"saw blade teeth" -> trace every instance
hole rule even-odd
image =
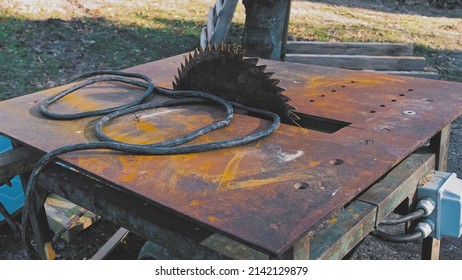
[[[223,43],[218,45],[209,43],[205,48],[198,48],[184,57],[184,63],[180,63],[178,70],[178,75],[173,78],[172,85],[175,90],[186,89],[195,90],[208,91],[232,101],[241,103],[248,106],[265,109],[274,112],[280,116],[282,121],[288,123],[299,118],[292,112],[296,108],[286,103],[292,99],[282,94],[286,89],[278,86],[280,80],[271,78],[274,72],[265,72],[268,65],[257,65],[260,61],[258,57],[244,57],[245,50],[238,45],[234,44],[227,44]],[[222,87],[230,90],[234,96],[220,92]],[[241,81],[241,75],[249,75],[245,81]],[[233,84],[238,84],[243,87],[237,90]],[[231,72],[228,67],[233,67]],[[211,76],[215,77],[212,81]]]
[[[249,64],[249,65],[256,66],[259,60],[259,58],[255,57],[251,57],[253,58],[248,58],[244,59],[245,62]]]
[[[268,65],[257,65],[259,66],[255,66],[262,72],[264,72],[266,70],[267,66]]]
[[[242,60],[243,60],[245,55],[245,51],[246,50],[242,49],[239,54],[239,59]]]
[[[174,81],[172,81],[172,85],[173,89],[176,89],[178,87],[180,80],[177,76],[174,76]]]
[[[293,109],[292,108],[289,112],[291,120],[294,121],[301,120],[299,119],[301,118],[292,111],[297,109],[296,108],[291,106]]]
[[[239,54],[240,46],[235,46],[233,50],[234,54]]]
[[[265,72],[264,74],[267,79],[268,77],[268,79],[272,77],[274,73],[275,72]]]
[[[275,87],[277,86],[278,83],[279,85],[280,80],[276,79],[269,79],[272,85]]]
[[[278,94],[279,98],[285,102],[287,102],[293,100],[289,97],[285,95],[279,94],[279,96]]]
[[[220,45],[220,47],[221,51],[225,51],[226,49],[226,45],[223,41]]]
[[[289,104],[286,104],[288,110],[292,112],[297,109],[296,108],[296,107],[293,106]]]
[[[279,86],[275,86],[275,90],[279,93],[284,92],[282,91],[286,91],[286,88],[281,87]]]

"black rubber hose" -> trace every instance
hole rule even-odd
[[[107,71],[96,71],[87,73],[80,76],[72,81],[77,81],[90,76],[100,76],[98,77],[91,78],[83,82],[77,84],[58,93],[57,94],[47,98],[39,104],[39,109],[41,114],[51,119],[60,120],[70,120],[82,118],[107,114],[119,110],[131,107],[139,104],[146,100],[153,92],[155,87],[154,84],[150,78],[144,75],[135,73],[130,73],[119,71],[105,70]],[[106,81],[115,81],[129,84],[145,88],[147,89],[140,97],[130,102],[123,105],[105,109],[95,110],[82,112],[71,114],[67,113],[63,114],[55,113],[48,110],[49,106],[67,95],[81,88],[99,82],[103,82]],[[145,81],[145,83],[138,80],[123,78],[128,77],[140,79]],[[101,76],[102,75],[113,75],[111,76]]]
[[[65,146],[54,150],[48,153],[38,161],[32,172],[25,190],[25,203],[23,208],[22,225],[22,239],[30,257],[40,258],[28,239],[30,224],[31,204],[34,198],[34,188],[39,174],[47,164],[51,162],[58,156],[65,153],[84,150],[107,149],[133,154],[158,155],[165,155],[201,152],[244,145],[261,139],[269,135],[280,126],[280,117],[276,114],[268,111],[250,107],[227,101],[217,96],[202,92],[185,90],[179,91],[173,91],[153,86],[153,82],[147,77],[142,75],[117,71],[98,71],[82,75],[76,80],[97,75],[119,75],[125,77],[133,77],[147,81],[145,82],[115,76],[111,77],[101,77],[91,78],[43,101],[40,106],[40,112],[45,116],[53,119],[68,120],[111,113],[99,119],[95,128],[96,135],[103,142],[83,143]],[[118,117],[144,110],[156,108],[198,103],[198,102],[212,102],[222,105],[226,110],[226,117],[222,120],[203,127],[186,135],[161,142],[142,145],[125,143],[117,141],[104,134],[103,130],[104,125]],[[107,109],[82,112],[73,114],[58,114],[49,112],[48,106],[59,100],[68,94],[76,90],[99,81],[118,81],[141,87],[147,88],[146,92],[138,99],[125,105]],[[178,146],[189,142],[209,132],[229,125],[233,117],[233,106],[264,117],[269,119],[273,122],[264,130],[241,137],[232,139],[194,145]],[[170,100],[159,103],[150,103],[140,104],[155,91],[159,94],[181,99]]]
[[[418,219],[419,219],[425,216],[426,214],[425,210],[423,209],[417,209],[417,210],[411,213],[401,216],[394,218],[388,218],[388,217],[381,222],[380,224],[383,225],[396,225],[401,224]]]
[[[394,235],[376,229],[376,230],[372,231],[371,233],[373,236],[385,241],[389,242],[398,243],[406,243],[421,239],[423,238],[423,234],[419,231],[415,231],[409,234],[401,235]]]

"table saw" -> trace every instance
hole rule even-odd
[[[41,257],[54,258],[42,202],[51,191],[102,216],[107,219],[167,248],[182,258],[244,258],[248,257],[304,259],[319,258],[341,258],[358,243],[389,213],[404,202],[410,207],[418,180],[432,169],[445,170],[450,123],[462,114],[462,83],[446,82],[261,59],[258,63],[280,81],[278,87],[285,88],[284,95],[290,98],[289,104],[299,119],[295,123],[285,122],[270,136],[243,146],[197,153],[169,155],[137,155],[105,150],[72,152],[59,156],[59,161],[46,167],[38,177],[36,198],[33,203],[32,227]],[[38,108],[41,101],[67,87],[66,85],[0,102],[0,133],[14,141],[15,147],[36,157],[65,145],[98,141],[93,130],[98,116],[66,121],[50,120],[41,115]],[[104,132],[117,140],[132,143],[149,143],[169,139],[223,117],[223,111],[210,104],[196,104],[149,110],[123,116],[107,125]],[[112,82],[101,82],[78,90],[77,94],[69,94],[53,107],[55,111],[74,112],[117,106],[129,102],[142,93],[141,89]],[[247,135],[268,126],[268,120],[237,111],[230,126],[197,139],[191,143],[203,143]],[[168,88],[188,54],[183,54],[127,69],[150,77],[156,85]],[[230,253],[224,244],[235,244],[235,251]],[[7,171],[16,174],[28,171],[21,168]],[[161,97],[153,96],[148,100],[154,102]]]

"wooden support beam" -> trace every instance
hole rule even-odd
[[[423,153],[417,153],[413,154],[406,159],[394,169],[386,176],[358,198],[358,200],[369,203],[378,207],[377,213],[376,224],[377,225],[406,199],[415,193],[418,183],[424,176],[434,169],[435,157],[432,153],[425,152]]]
[[[268,255],[265,254],[231,239],[217,233],[212,235],[208,238],[201,242],[201,246],[202,245],[215,251],[229,258],[233,259],[246,260],[250,260],[269,259]]]
[[[436,170],[441,171],[446,171],[447,169],[447,164],[449,149],[450,132],[451,128],[449,123],[447,126],[443,128],[440,132],[431,139],[430,144],[431,149],[436,152]]]
[[[54,194],[50,194],[47,199],[44,206],[48,217],[48,221],[50,228],[55,234],[56,238],[58,236],[67,241],[71,241],[81,231],[89,227],[101,218],[92,212],[65,199]]]
[[[425,71],[383,71],[369,70],[365,70],[363,71],[392,75],[399,75],[413,77],[417,78],[421,78],[437,80],[439,79],[439,75],[437,72]]]
[[[122,227],[117,230],[117,231],[98,251],[94,256],[89,259],[94,260],[101,260],[106,258],[116,247],[127,235],[129,232],[128,230]]]
[[[448,124],[436,135],[431,139],[430,143],[430,147],[436,154],[436,162],[435,166],[436,170],[443,171],[447,171],[447,163],[449,150],[450,130],[450,124]],[[423,240],[421,258],[424,260],[438,260],[440,253],[440,240],[435,239],[430,236]]]
[[[299,41],[287,41],[287,54],[319,54],[358,55],[381,56],[413,56],[413,44],[393,43],[373,43],[351,42],[321,42]]]
[[[286,61],[291,62],[310,64],[348,69],[361,70],[367,69],[372,70],[418,71],[422,71],[425,69],[426,61],[424,57],[402,56],[379,56],[357,55],[346,55],[314,54],[286,54]]]
[[[316,230],[310,241],[310,248],[309,259],[341,259],[374,229],[376,213],[376,206],[360,201],[355,201],[327,221],[326,225],[320,227],[321,229]]]

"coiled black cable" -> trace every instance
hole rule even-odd
[[[96,123],[95,133],[102,142],[82,143],[65,146],[54,150],[48,153],[38,161],[32,172],[25,190],[25,203],[23,208],[22,225],[22,239],[30,258],[41,258],[30,243],[28,237],[30,225],[31,204],[34,198],[34,188],[39,174],[47,164],[51,162],[59,155],[75,151],[101,149],[108,149],[133,154],[156,155],[165,155],[201,152],[233,147],[247,144],[268,136],[280,126],[280,118],[277,114],[264,110],[250,107],[240,104],[227,101],[220,97],[205,92],[186,90],[177,91],[156,87],[150,78],[140,74],[109,70],[90,72],[78,77],[75,81],[94,76],[101,76],[91,78],[73,86],[43,101],[39,106],[40,112],[48,118],[60,120],[69,120],[100,115],[105,115]],[[226,116],[223,120],[215,122],[183,136],[161,142],[139,145],[117,141],[104,134],[103,129],[104,125],[116,118],[142,110],[197,103],[199,102],[214,102],[226,108]],[[48,111],[48,107],[70,93],[91,84],[103,81],[113,81],[125,83],[140,87],[146,88],[145,93],[139,98],[127,104],[107,109],[88,111],[71,114],[61,114]],[[264,130],[241,137],[232,139],[200,144],[181,146],[207,133],[224,127],[230,124],[233,118],[233,106],[264,117],[269,119],[273,122]],[[156,103],[152,102],[142,103],[155,92],[169,97],[182,98]]]
[[[70,81],[71,82],[79,81],[85,78],[93,76],[98,76],[77,84],[50,97],[41,102],[39,106],[40,113],[46,117],[51,119],[62,120],[70,120],[107,114],[119,110],[137,105],[144,101],[151,96],[154,90],[155,86],[150,78],[141,74],[110,70],[102,70],[98,71],[94,71],[86,73]],[[105,81],[115,81],[146,88],[146,91],[138,98],[130,102],[120,106],[98,110],[86,111],[73,114],[68,113],[64,114],[54,113],[48,110],[48,106],[56,102],[67,95],[77,90],[89,85],[100,82],[104,82]],[[144,83],[138,80],[126,78],[124,77],[136,78],[146,81]],[[102,75],[112,75],[110,76],[100,76]]]
[[[415,211],[405,215],[397,217],[388,217],[379,224],[384,225],[396,225],[419,219],[425,216],[427,212],[423,209],[421,209],[420,208]]]

